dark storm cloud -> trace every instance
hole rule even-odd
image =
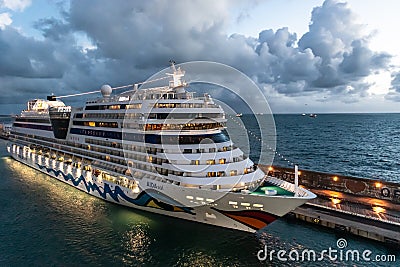
[[[233,66],[244,72],[261,84],[273,84],[279,93],[290,95],[305,92],[325,90],[333,94],[339,94],[344,91],[340,88],[348,86],[359,88],[358,84],[366,85],[361,80],[375,71],[386,67],[390,58],[389,55],[372,51],[368,46],[368,37],[361,34],[364,26],[354,22],[354,15],[346,4],[328,0],[320,7],[314,8],[309,31],[297,43],[297,34],[289,32],[289,28],[283,28],[276,31],[266,29],[260,33],[258,38],[247,37],[237,34],[227,37],[224,32],[224,26],[227,16],[225,11],[229,3],[222,1],[216,7],[213,2],[203,1],[184,2],[176,1],[169,3],[162,1],[134,3],[123,1],[112,3],[105,1],[96,7],[86,1],[72,1],[71,6],[71,24],[78,30],[86,32],[97,46],[97,55],[107,60],[112,60],[126,71],[163,65],[172,57],[178,62],[194,60],[213,60]]]
[[[22,36],[18,31],[10,27],[6,27],[4,30],[0,30],[0,77],[7,76],[25,78],[61,78],[63,73],[62,68],[63,70],[62,64],[58,61],[53,53],[50,52],[54,50],[54,48],[51,43],[39,41]]]
[[[361,79],[387,66],[390,56],[386,54],[373,51],[368,46],[368,36],[364,36],[362,32],[364,26],[354,22],[354,15],[346,4],[330,0],[325,1],[323,5],[313,10],[309,31],[298,40],[296,34],[290,32],[288,28],[261,31],[257,38],[235,34],[226,36],[226,25],[229,20],[228,10],[234,5],[243,5],[238,1],[163,1],[159,0],[147,1],[72,0],[69,5],[71,9],[62,12],[63,19],[43,18],[35,23],[34,27],[42,32],[43,41],[25,37],[10,26],[0,31],[0,92],[6,92],[11,96],[42,96],[49,93],[62,94],[92,90],[106,83],[116,86],[144,79],[155,72],[165,67],[170,58],[180,62],[196,60],[207,60],[220,62],[233,66],[248,75],[262,87],[267,86],[279,93],[289,96],[306,95],[315,92],[325,92],[349,102],[349,94],[352,100],[364,95],[368,87]],[[85,49],[79,46],[77,33],[86,36],[93,43],[94,49]]]
[[[399,102],[400,102],[400,72],[399,72],[392,73],[391,89],[390,87],[389,92],[385,97],[388,100]]]
[[[351,52],[345,52],[343,55],[343,61],[339,64],[339,68],[342,73],[354,75],[357,77],[368,76],[374,70],[383,68],[387,66],[388,60],[390,57],[390,55],[383,53],[375,53],[362,44],[362,40],[357,40],[352,42],[352,48]]]
[[[130,62],[130,66],[138,68],[144,68],[156,66],[163,66],[172,57],[179,61],[184,61],[203,58],[209,48],[219,46],[214,42],[223,36],[221,31],[226,18],[225,13],[226,2],[222,1],[137,1],[106,1],[100,1],[94,6],[92,1],[71,1],[70,21],[73,28],[77,30],[84,31],[97,46],[98,55],[104,58],[118,60],[122,62]]]

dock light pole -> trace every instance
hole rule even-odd
[[[299,187],[298,178],[298,165],[295,165],[295,194],[297,197],[298,193],[298,185]]]

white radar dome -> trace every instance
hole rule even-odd
[[[106,84],[102,86],[101,89],[101,93],[103,97],[109,97],[111,95],[112,91],[112,89],[110,85]]]

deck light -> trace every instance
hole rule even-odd
[[[385,209],[379,206],[375,206],[372,208],[374,212],[378,213],[382,213],[386,211]]]
[[[337,198],[331,198],[332,203],[335,205],[341,203],[341,200]]]

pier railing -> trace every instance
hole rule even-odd
[[[344,203],[336,204],[332,204],[332,202],[319,198],[310,201],[306,204],[313,206],[331,210],[338,212],[345,213],[354,216],[363,217],[363,218],[376,220],[391,224],[394,224],[400,226],[400,217],[386,213],[375,212],[371,210],[365,209],[367,208],[357,206],[353,203],[349,204]]]

